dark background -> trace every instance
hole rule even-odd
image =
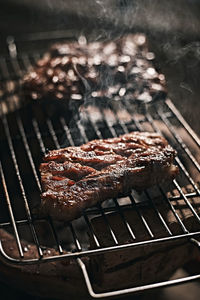
[[[26,39],[27,34],[40,32],[68,30],[70,35],[78,36],[84,33],[89,39],[96,40],[106,37],[110,37],[134,31],[135,32],[140,31],[144,32],[148,35],[150,49],[156,53],[156,64],[166,76],[169,94],[176,106],[182,113],[185,118],[195,131],[200,135],[200,48],[200,1],[196,0],[158,1],[160,0],[151,1],[143,0],[139,1],[121,0],[111,0],[107,1],[99,0],[69,0],[54,0],[33,1],[31,0],[1,0],[0,11],[0,55],[7,55],[7,46],[6,41],[8,36],[13,36],[17,39]],[[162,299],[198,299],[199,288],[198,283],[180,288],[168,289],[158,293]],[[3,283],[0,287],[0,299],[37,299],[11,289]],[[139,299],[150,299],[148,295]],[[187,294],[186,291],[192,291]]]
[[[18,37],[28,33],[68,30],[70,35],[76,35],[84,34],[91,39],[109,38],[116,34],[120,35],[126,32],[139,31],[145,32],[149,36],[150,48],[156,53],[157,65],[166,76],[169,91],[169,95],[177,106],[181,111],[186,119],[197,133],[200,133],[199,103],[200,81],[199,70],[200,72],[200,1],[196,0],[171,0],[167,1],[151,0],[105,0],[45,0],[41,1],[21,0],[2,0],[0,12],[0,54],[6,51],[5,42],[8,35]]]

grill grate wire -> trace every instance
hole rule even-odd
[[[152,131],[163,134],[176,149],[181,149],[184,155],[176,157],[176,163],[179,167],[182,175],[192,188],[188,191],[177,180],[173,180],[173,185],[176,193],[167,194],[162,186],[157,187],[162,201],[167,205],[179,224],[182,233],[174,235],[152,197],[150,191],[145,191],[145,200],[139,204],[132,193],[129,197],[129,204],[120,204],[119,199],[112,199],[108,205],[101,204],[84,212],[82,219],[84,230],[88,231],[96,246],[92,249],[88,247],[86,237],[84,241],[80,239],[79,227],[76,226],[76,221],[64,225],[69,231],[71,235],[71,248],[69,252],[64,251],[57,227],[51,218],[43,220],[48,223],[59,254],[51,256],[44,256],[43,247],[40,243],[40,237],[35,225],[38,221],[33,214],[31,199],[28,195],[21,164],[18,159],[19,155],[16,145],[18,141],[23,147],[23,153],[31,171],[31,179],[34,183],[34,188],[38,198],[41,191],[38,168],[31,146],[33,138],[41,155],[45,154],[49,144],[52,149],[59,149],[62,145],[60,136],[64,135],[68,144],[72,146],[76,145],[77,141],[74,137],[75,130],[70,128],[62,116],[58,118],[59,128],[46,114],[44,122],[45,130],[41,129],[41,125],[32,111],[30,120],[32,132],[27,132],[26,125],[14,99],[19,90],[21,76],[32,67],[41,55],[37,53],[31,54],[23,53],[14,58],[6,57],[0,57],[0,77],[2,81],[5,93],[0,100],[0,120],[5,135],[4,142],[16,178],[18,194],[20,194],[25,212],[25,217],[17,218],[15,212],[15,198],[10,189],[10,183],[2,154],[0,164],[0,176],[3,188],[4,200],[7,206],[9,217],[0,223],[0,228],[12,228],[19,253],[19,259],[8,256],[1,241],[0,246],[1,253],[10,263],[27,264],[63,259],[67,257],[76,258],[79,265],[82,270],[89,292],[94,297],[114,296],[142,290],[184,282],[199,278],[200,275],[184,278],[178,281],[169,281],[140,287],[97,294],[93,290],[85,265],[81,258],[87,256],[139,246],[186,238],[197,242],[195,238],[200,236],[200,227],[195,231],[189,231],[177,212],[171,201],[182,199],[193,214],[196,222],[200,223],[200,217],[189,199],[200,197],[200,191],[198,185],[192,177],[183,158],[187,158],[198,174],[200,170],[200,165],[198,161],[198,155],[194,155],[177,131],[174,123],[186,133],[199,150],[200,140],[183,118],[177,109],[169,99],[162,102],[162,108],[158,105],[150,109],[145,109],[143,115],[139,117],[130,110],[130,103],[123,101],[121,106],[129,117],[129,122],[121,120],[115,106],[111,107],[110,112],[115,122],[111,124],[103,108],[98,108],[102,118],[101,127],[93,119],[89,113],[85,112],[90,128],[94,133],[94,138],[117,137],[121,133],[127,133],[134,129],[141,131],[145,130],[145,124]],[[29,226],[33,242],[37,246],[38,258],[25,259],[20,230],[21,226]],[[91,216],[101,216],[105,223],[111,236],[113,245],[102,246],[91,222]],[[137,234],[131,226],[124,214],[125,209],[135,210],[149,236],[149,240],[137,241]],[[120,244],[117,234],[109,222],[108,215],[112,212],[116,212],[122,221],[131,240],[130,244]],[[159,220],[161,226],[167,235],[157,239],[149,222],[143,213],[142,206],[146,204],[150,205]],[[13,136],[10,126],[9,114],[4,112],[5,100],[8,107],[12,98],[15,106],[14,117],[18,134]],[[82,141],[87,142],[91,138],[81,122],[77,122],[77,132],[81,133]],[[15,87],[14,91],[8,87],[11,81]]]

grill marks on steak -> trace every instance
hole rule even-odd
[[[58,163],[54,161],[53,161],[49,163],[44,163],[42,167],[43,172],[46,173],[46,176],[55,176],[58,178],[62,177],[60,178],[66,177],[76,181],[81,179],[83,177],[93,172],[95,172],[95,169],[87,166],[83,166],[79,163],[74,163],[67,161],[66,161],[63,163]]]
[[[82,165],[90,166],[96,169],[100,169],[108,165],[113,164],[117,161],[122,159],[122,156],[114,153],[111,154],[110,152],[102,152],[91,150],[93,151],[84,151],[79,147],[69,147],[66,152],[60,153],[59,153],[52,151],[52,157],[50,153],[50,157],[46,156],[47,162],[48,160],[52,161],[51,160],[59,162],[63,162],[68,161],[76,163],[80,163]]]
[[[163,137],[153,133],[137,132],[133,132],[117,138],[94,140],[79,147],[70,147],[58,150],[50,151],[44,158],[45,162],[40,165],[41,179],[43,188],[41,208],[42,212],[53,217],[54,219],[62,221],[70,221],[80,216],[83,210],[107,199],[121,195],[128,194],[132,188],[141,190],[165,180],[172,179],[178,174],[178,168],[172,164],[176,153]]]

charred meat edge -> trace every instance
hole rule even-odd
[[[109,199],[130,193],[133,188],[140,191],[164,181],[174,179],[178,172],[178,167],[173,164],[173,160],[176,154],[176,152],[168,143],[164,138],[155,133],[141,132],[133,132],[116,138],[94,140],[82,145],[78,147],[71,147],[50,151],[44,158],[44,163],[40,164],[41,179],[43,188],[41,208],[42,213],[60,221],[70,221],[81,216],[83,210]]]

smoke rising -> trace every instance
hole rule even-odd
[[[175,98],[184,98],[185,94],[195,98],[195,90],[199,83],[198,79],[200,54],[200,34],[199,30],[200,26],[200,2],[196,0],[171,0],[167,1],[153,0],[100,0],[92,1],[88,0],[80,1],[76,0],[60,1],[46,0],[49,6],[49,10],[56,11],[62,14],[61,23],[64,25],[69,15],[75,16],[72,27],[76,29],[79,23],[75,20],[79,20],[81,25],[78,29],[80,35],[86,35],[88,41],[97,41],[114,39],[130,32],[144,32],[148,37],[150,50],[155,52],[157,66],[166,74],[170,95],[175,94]],[[91,100],[88,96],[91,89],[87,82],[85,82],[86,93],[85,94],[85,103]],[[105,80],[104,84],[112,85],[112,81],[105,69]],[[185,102],[190,101],[185,98]]]

